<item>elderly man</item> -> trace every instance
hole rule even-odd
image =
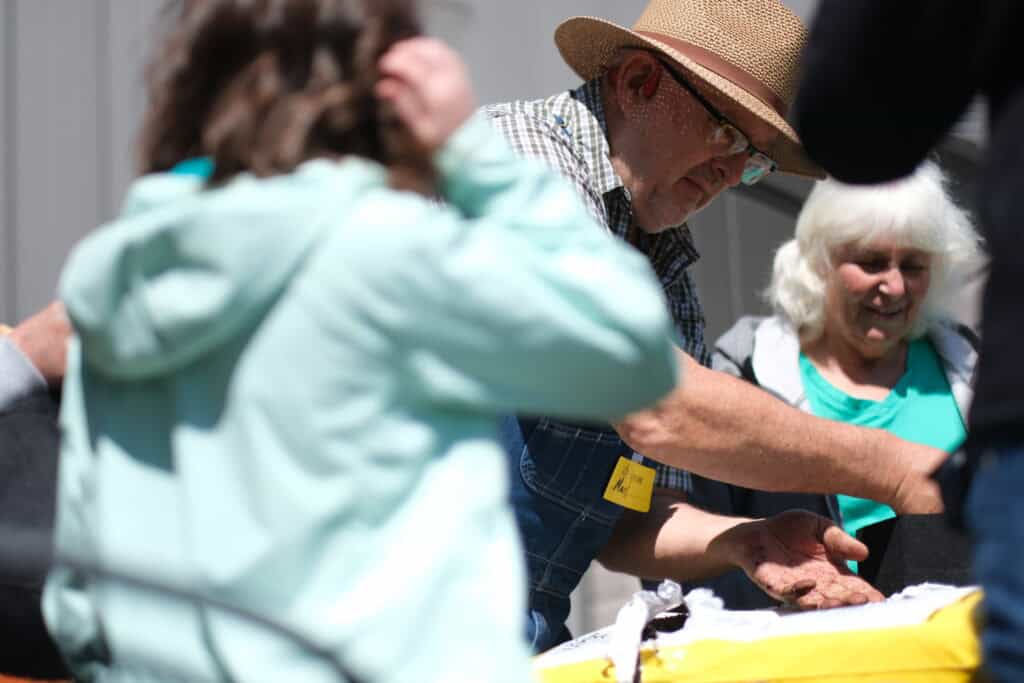
[[[613,425],[569,425],[544,417],[508,418],[502,428],[509,457],[513,500],[526,549],[530,578],[528,636],[538,652],[569,637],[565,624],[570,594],[593,558],[609,567],[646,577],[705,578],[740,563],[768,593],[811,608],[873,598],[854,584],[819,575],[817,589],[807,591],[807,574],[774,574],[781,564],[809,568],[790,554],[796,541],[769,562],[762,562],[765,535],[747,534],[739,551],[719,552],[740,521],[715,517],[684,504],[688,474],[662,466],[655,477],[643,456],[712,478],[764,490],[842,493],[883,501],[903,512],[935,511],[942,505],[927,475],[946,455],[937,450],[904,442],[886,432],[833,423],[801,413],[742,381],[707,369],[703,313],[687,268],[699,257],[684,222],[732,185],[756,183],[774,170],[820,178],[821,170],[809,160],[784,116],[795,91],[796,66],[806,33],[800,20],[776,0],[652,0],[631,30],[597,18],[577,17],[562,23],[554,36],[563,58],[585,82],[581,87],[543,100],[494,105],[485,109],[493,123],[522,154],[538,157],[563,172],[608,231],[646,253],[661,282],[676,326],[685,381],[658,406]],[[793,518],[771,522],[789,528]]]

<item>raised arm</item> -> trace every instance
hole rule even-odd
[[[353,220],[367,237],[345,248],[353,269],[373,262],[373,271],[361,274],[357,299],[367,302],[366,317],[409,348],[406,357],[407,391],[427,390],[431,402],[463,407],[596,419],[611,419],[654,402],[677,383],[677,369],[670,341],[671,328],[659,285],[645,258],[598,226],[568,182],[540,161],[521,158],[482,117],[468,118],[470,106],[448,112],[459,91],[469,86],[457,56],[435,40],[417,38],[398,45],[380,61],[386,77],[378,89],[427,148],[433,149],[445,208],[408,195],[368,197]],[[393,270],[371,254],[409,252],[409,258],[396,259]],[[353,288],[352,278],[343,278],[337,285]]]
[[[937,486],[928,476],[948,455],[940,450],[905,441],[882,430],[859,427],[815,417],[790,406],[767,393],[735,377],[705,368],[680,351],[679,360],[688,379],[655,407],[629,416],[614,426],[625,441],[637,451],[662,462],[713,479],[761,490],[818,493],[842,493],[885,502],[901,513],[924,513],[942,510]]]

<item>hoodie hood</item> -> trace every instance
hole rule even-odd
[[[202,177],[169,173],[144,176],[133,184],[120,217],[99,229],[74,248],[61,278],[60,294],[82,343],[85,361],[93,370],[118,379],[142,379],[168,374],[228,342],[268,310],[325,231],[349,211],[340,210],[369,189],[386,185],[385,169],[369,162],[354,159],[339,163],[320,160],[305,163],[291,174],[262,179],[243,174],[222,188],[206,189]]]

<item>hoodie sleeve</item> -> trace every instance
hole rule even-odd
[[[670,338],[671,326],[660,288],[645,258],[599,226],[566,182],[540,162],[519,158],[486,122],[477,117],[460,129],[438,157],[448,208],[410,199],[397,203],[390,192],[387,207],[368,208],[367,218],[385,216],[392,225],[414,225],[413,230],[378,228],[373,242],[360,241],[361,247],[374,251],[356,257],[357,264],[380,263],[379,250],[389,253],[385,266],[364,274],[374,292],[365,315],[373,317],[400,345],[408,384],[430,402],[497,411],[543,414],[572,418],[609,419],[648,405],[676,386],[677,368]]]

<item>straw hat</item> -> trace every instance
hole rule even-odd
[[[778,0],[651,0],[631,30],[597,17],[573,17],[562,23],[555,31],[555,43],[568,65],[586,81],[597,77],[614,58],[619,48],[632,47],[654,49],[662,53],[695,79],[747,110],[782,134],[770,153],[782,172],[815,177],[825,177],[823,170],[807,157],[796,133],[784,118],[795,95],[800,52],[806,40],[806,31],[801,21]]]

